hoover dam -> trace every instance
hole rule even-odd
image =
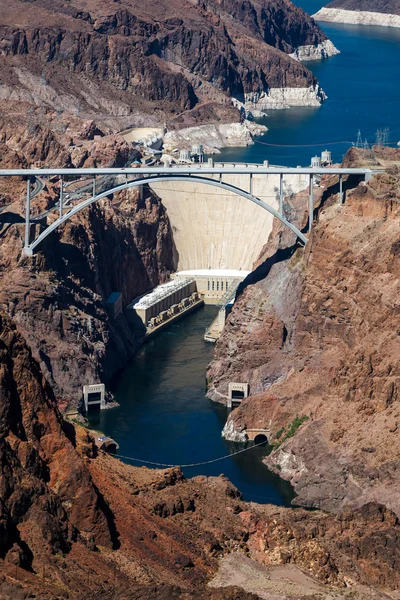
[[[173,233],[176,254],[175,258],[177,271],[189,271],[203,269],[214,269],[251,271],[272,229],[273,215],[251,202],[245,201],[234,193],[193,182],[180,181],[154,182],[151,187],[160,198],[167,210]],[[280,176],[275,174],[267,175],[253,175],[251,184],[249,175],[239,174],[224,174],[224,182],[249,192],[252,185],[252,194],[278,210],[280,198]],[[283,182],[283,194],[285,199],[307,188],[309,179],[305,174],[285,175]],[[235,163],[221,165],[216,163],[215,167],[234,168]],[[207,177],[218,179],[218,175],[207,175]],[[236,162],[237,167],[247,166]]]

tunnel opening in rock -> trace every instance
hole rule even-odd
[[[254,439],[254,444],[256,445],[267,444],[268,442],[266,435],[262,434],[257,434]]]

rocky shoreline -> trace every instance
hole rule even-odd
[[[335,47],[331,40],[328,39],[322,42],[317,45],[311,45],[301,46],[297,48],[294,52],[290,54],[291,57],[301,62],[325,59],[329,58],[338,54],[340,54],[340,50]]]
[[[167,132],[163,139],[163,146],[166,153],[176,149],[188,148],[193,144],[202,144],[205,154],[219,153],[221,147],[242,147],[254,144],[253,137],[262,135],[267,132],[267,127],[251,121],[246,120],[241,123],[232,123],[201,125]]]
[[[387,14],[380,12],[367,11],[361,10],[352,10],[324,7],[312,16],[318,21],[360,25],[368,25],[399,28],[400,26],[400,15],[392,14]]]

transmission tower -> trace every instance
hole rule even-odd
[[[363,145],[361,132],[359,129],[358,131],[356,145],[357,148],[361,148]]]
[[[363,146],[364,149],[366,154],[366,158],[376,164],[378,162],[377,161],[374,150],[373,151],[373,146],[370,147],[368,141],[366,137]]]
[[[387,126],[383,131],[382,134],[382,141],[383,145],[387,146],[389,144],[390,130]]]

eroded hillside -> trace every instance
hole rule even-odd
[[[96,2],[77,0],[71,2],[42,0],[27,3],[20,0],[9,0],[2,8],[0,21],[1,57],[1,99],[24,102],[57,110],[104,119],[116,129],[131,125],[173,124],[174,115],[193,110],[193,122],[238,121],[238,113],[230,104],[231,96],[242,100],[246,94],[261,96],[271,88],[293,88],[310,89],[315,103],[324,98],[312,73],[288,55],[303,47],[316,47],[327,42],[326,37],[310,17],[287,0],[246,2],[240,6],[231,2],[218,3],[212,2],[194,3],[177,0],[143,4],[134,0]],[[324,47],[322,56],[328,55],[333,50]]]
[[[250,381],[252,395],[231,414],[227,435],[231,436],[254,427],[267,429],[276,448],[266,460],[268,465],[293,484],[298,495],[296,502],[333,511],[341,510],[343,506],[358,506],[377,499],[399,515],[399,459],[398,428],[400,421],[399,391],[400,387],[400,341],[398,328],[400,283],[399,258],[399,204],[400,176],[397,151],[382,151],[382,160],[396,164],[384,174],[374,177],[368,184],[362,183],[352,192],[348,191],[345,206],[338,205],[338,195],[325,192],[326,203],[319,209],[319,216],[306,248],[275,262],[266,278],[247,288],[237,302],[216,349],[215,358],[208,372],[211,398],[223,401],[229,381]],[[353,150],[345,161],[351,165],[358,158]]]
[[[243,503],[240,493],[225,477],[185,479],[179,469],[159,471],[130,467],[111,457],[98,452],[91,437],[83,427],[64,422],[57,408],[53,393],[25,342],[10,319],[2,314],[0,318],[0,350],[1,354],[0,467],[0,594],[4,599],[34,597],[43,599],[80,598],[171,600],[175,599],[254,600],[260,597],[282,600],[295,590],[297,598],[310,598],[310,593],[333,599],[347,597],[346,585],[362,600],[383,598],[378,588],[393,589],[399,585],[399,525],[396,516],[382,506],[371,504],[358,511],[337,515]],[[221,570],[212,587],[206,586],[220,566]],[[239,575],[240,585],[232,586]]]

